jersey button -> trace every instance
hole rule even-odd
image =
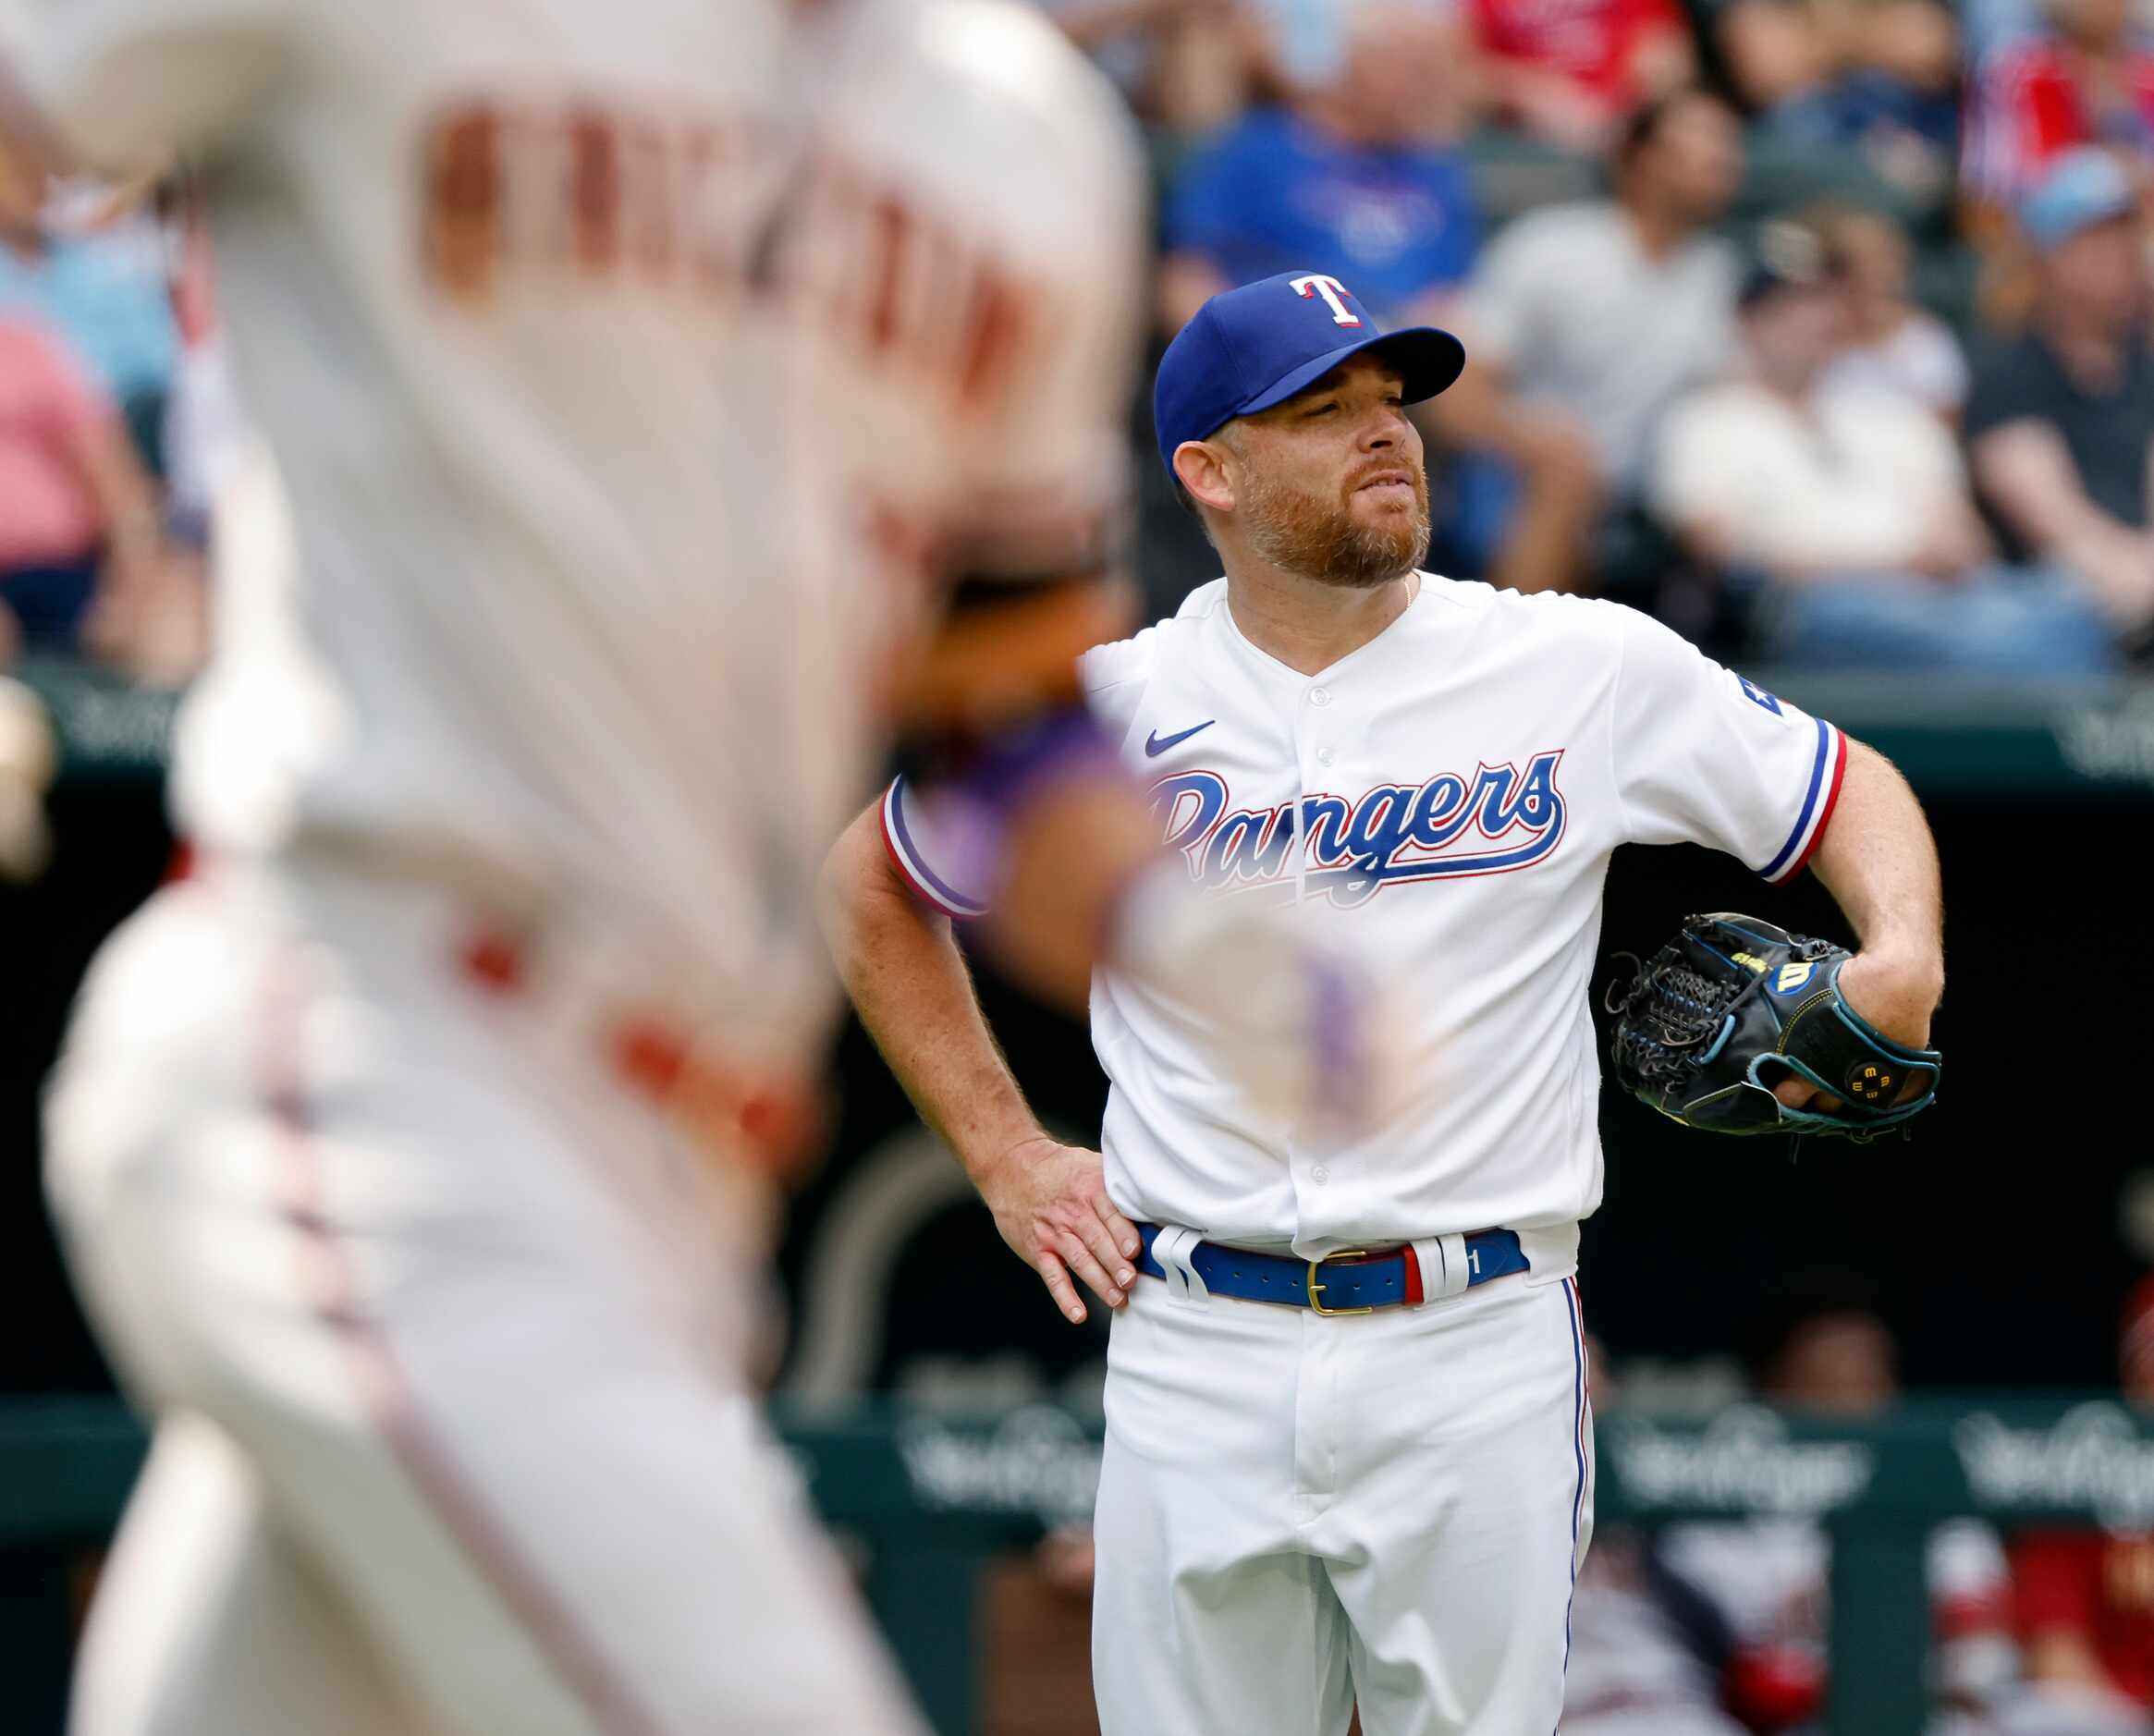
[[[1319,686],[1311,689],[1308,695],[1311,703],[1319,706],[1325,706],[1331,703],[1331,694],[1327,688]]]
[[[1328,1167],[1320,1164],[1314,1167],[1310,1173],[1312,1180],[1318,1185],[1323,1185],[1328,1181],[1330,1175]]]
[[[1315,756],[1318,764],[1327,766],[1332,764],[1335,757],[1334,751],[1328,747],[1324,747],[1317,750]]]

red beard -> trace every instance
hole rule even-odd
[[[1252,469],[1243,476],[1237,508],[1253,552],[1281,569],[1345,588],[1373,589],[1415,569],[1426,554],[1431,532],[1426,477],[1417,466],[1409,470],[1415,501],[1412,511],[1384,510],[1372,519],[1354,513],[1352,492],[1334,501],[1268,482]]]

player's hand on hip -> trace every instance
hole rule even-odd
[[[1036,1271],[1066,1317],[1074,1323],[1084,1321],[1087,1313],[1077,1285],[1079,1279],[1110,1307],[1121,1307],[1135,1278],[1140,1242],[1136,1229],[1115,1209],[1105,1190],[1101,1155],[1093,1150],[1061,1144],[1043,1134],[1017,1143],[978,1176],[978,1185],[1005,1241]]]
[[[1931,1020],[1942,992],[1942,965],[1933,953],[1866,948],[1842,965],[1838,984],[1849,1007],[1882,1035],[1914,1049],[1929,1047]],[[1790,1075],[1775,1087],[1775,1095],[1787,1106],[1831,1113],[1845,1106],[1841,1099],[1823,1092],[1801,1077]],[[1903,1101],[1924,1088],[1924,1075],[1911,1071],[1900,1094]]]

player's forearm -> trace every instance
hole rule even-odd
[[[1897,769],[1875,750],[1850,738],[1842,789],[1811,866],[1854,926],[1864,951],[1894,956],[1913,973],[1931,979],[1940,993],[1943,981],[1941,884],[1936,847],[1915,795]]]
[[[824,930],[846,988],[864,1025],[922,1118],[946,1142],[976,1182],[993,1162],[1042,1131],[993,1038],[948,919],[925,910],[891,870],[872,807],[838,840],[823,870],[820,902]]]

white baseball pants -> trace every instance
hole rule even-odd
[[[1522,1274],[1425,1305],[1342,1317],[1230,1298],[1177,1300],[1167,1283],[1142,1277],[1113,1322],[1106,1397],[1108,1433],[1096,1515],[1094,1670],[1103,1736],[1214,1730],[1242,1736],[1343,1736],[1357,1701],[1365,1736],[1540,1736],[1556,1729],[1563,1699],[1569,1599],[1592,1529],[1592,1463],[1585,1369],[1574,1282],[1527,1287]]]
[[[79,1736],[293,1736],[912,1732],[920,1729],[737,1373],[747,1310],[698,1161],[563,1021],[487,995],[452,968],[464,915],[447,895],[316,870],[217,874],[163,892],[97,962],[49,1100],[49,1189],[80,1285],[136,1398],[156,1412],[156,1441],[95,1605],[76,1689]]]

